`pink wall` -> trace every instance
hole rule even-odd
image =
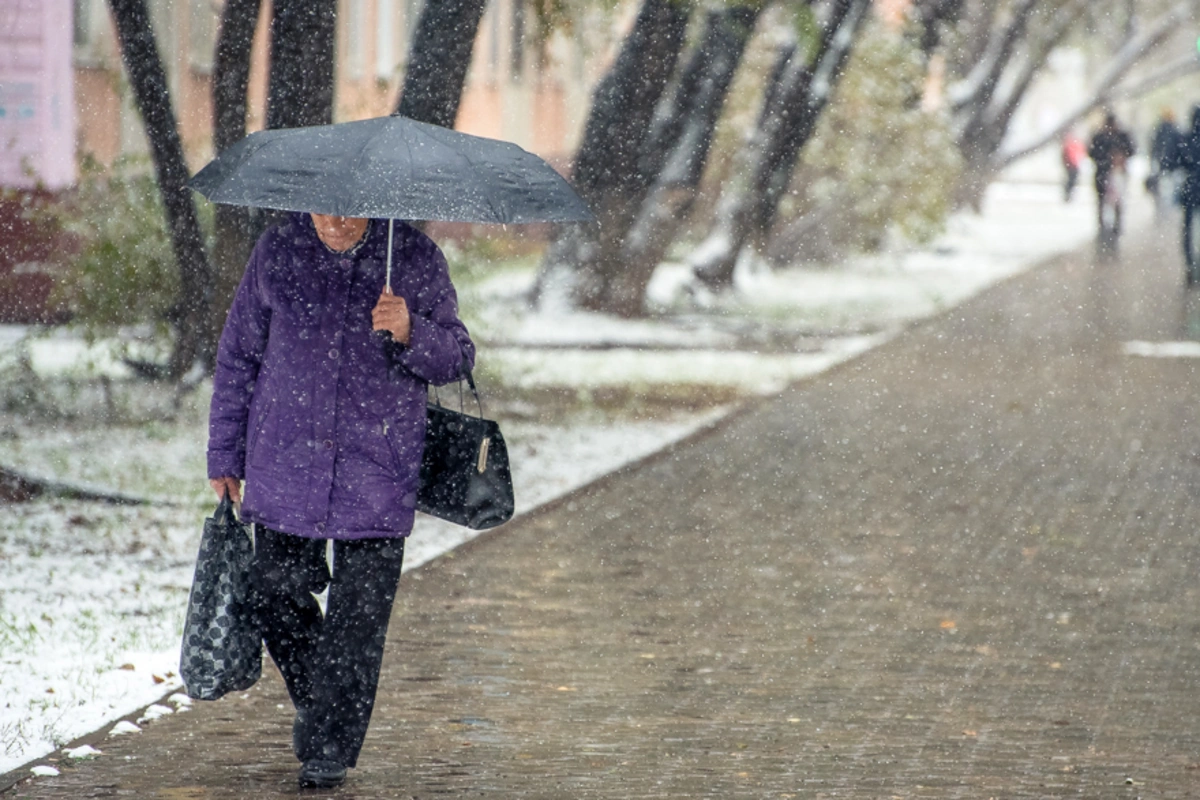
[[[72,0],[0,0],[0,186],[32,187],[40,184],[52,190],[69,186],[75,181],[75,110],[72,86]]]

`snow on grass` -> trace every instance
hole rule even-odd
[[[557,349],[549,353],[519,348],[499,348],[489,352],[489,357],[512,385],[525,389],[566,385],[579,389],[625,386],[633,389],[681,385],[726,386],[743,390],[747,394],[770,394],[800,378],[815,374],[869,349],[889,337],[882,335],[847,337],[831,341],[826,349],[816,353],[770,354],[702,349],[683,352],[677,351],[641,350],[622,352],[618,360],[611,352],[576,349]],[[548,359],[555,363],[547,368]]]
[[[186,603],[197,543],[195,529],[203,520],[199,509],[115,506],[99,503],[41,500],[6,506],[0,530],[0,571],[6,576],[0,594],[0,686],[4,687],[0,719],[0,773],[159,699],[176,681],[181,608]]]
[[[535,278],[531,269],[505,271],[462,292],[464,309],[476,313],[481,364],[520,390],[558,390],[577,397],[612,387],[669,397],[682,386],[695,401],[668,415],[605,417],[592,407],[574,415],[499,414],[511,456],[518,513],[528,511],[712,423],[733,407],[728,399],[770,393],[884,342],[909,322],[938,312],[1053,253],[1075,248],[1093,236],[1092,197],[1086,192],[1064,205],[1057,184],[995,185],[989,193],[984,216],[960,215],[951,220],[948,232],[930,247],[896,249],[831,269],[743,270],[737,275],[737,293],[704,299],[684,291],[685,273],[666,264],[651,284],[651,301],[662,315],[637,322],[593,314],[531,313],[519,301]],[[48,499],[4,506],[0,527],[0,774],[171,695],[166,704],[151,706],[139,719],[152,730],[154,717],[189,707],[177,677],[179,639],[203,518],[213,510],[204,470],[206,388],[183,397],[174,419],[119,425],[89,419],[31,422],[32,418],[0,417],[0,464],[28,474],[149,499],[150,505],[132,506]],[[101,374],[111,378],[107,400],[138,410],[155,404],[118,381],[124,369],[104,347],[89,347],[61,332],[28,341],[26,328],[0,327],[0,371],[24,360],[42,381]],[[405,569],[414,569],[477,534],[421,515],[407,548]],[[140,730],[125,720],[113,734]],[[1134,221],[1147,215],[1135,205]]]

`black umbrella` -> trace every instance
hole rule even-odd
[[[188,186],[216,203],[352,217],[473,222],[508,224],[539,222],[589,221],[595,217],[567,182],[542,159],[509,142],[474,136],[395,115],[359,121],[312,127],[265,130],[248,135],[199,171]]]
[[[190,187],[217,203],[355,217],[498,223],[589,221],[593,215],[566,181],[542,159],[509,142],[474,136],[395,115],[359,121],[312,127],[265,130],[248,135],[198,172],[190,181]]]

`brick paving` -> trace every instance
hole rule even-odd
[[[376,715],[363,755],[344,788],[323,795],[345,798],[1180,798],[1200,795],[1200,595],[1194,575],[1200,560],[1200,427],[1196,360],[1124,356],[1122,341],[1180,339],[1200,326],[1200,299],[1185,293],[1173,232],[1131,240],[1119,264],[1092,265],[1084,252],[1021,275],[849,364],[802,383],[641,465],[619,473],[405,576],[396,608]],[[0,793],[0,798],[271,798],[297,795],[285,695],[274,670],[249,693],[154,722],[140,735],[100,740],[104,756]]]

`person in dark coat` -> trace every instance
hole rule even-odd
[[[1151,168],[1158,173],[1169,173],[1178,167],[1179,147],[1183,138],[1183,134],[1176,125],[1174,112],[1169,109],[1164,109],[1152,137],[1150,156],[1151,160]]]
[[[1147,187],[1154,196],[1158,215],[1162,217],[1173,199],[1175,186],[1174,175],[1179,166],[1179,149],[1184,136],[1176,125],[1174,112],[1169,109],[1164,109],[1152,135],[1150,153],[1150,173],[1147,177]]]
[[[1200,261],[1196,254],[1193,239],[1193,223],[1200,208],[1200,104],[1193,111],[1190,130],[1183,138],[1178,150],[1178,164],[1183,174],[1183,178],[1179,193],[1179,201],[1183,211],[1182,242],[1187,270],[1187,284],[1192,285],[1200,281]]]
[[[1088,147],[1088,154],[1095,166],[1095,185],[1098,201],[1098,216],[1101,229],[1104,229],[1104,212],[1105,200],[1114,177],[1123,178],[1126,164],[1136,151],[1133,140],[1129,133],[1119,126],[1116,116],[1112,111],[1106,111],[1104,119],[1104,123],[1093,135]],[[1114,225],[1119,230],[1119,211]]]
[[[373,708],[388,623],[401,570],[405,538],[412,529],[425,431],[427,385],[451,383],[474,364],[474,346],[458,314],[456,294],[442,253],[427,236],[400,222],[393,237],[394,293],[385,289],[388,236],[387,221],[295,214],[263,234],[252,253],[220,338],[211,407],[207,457],[209,482],[218,495],[242,501],[242,519],[254,524],[253,601],[267,650],[280,670],[296,710],[292,739],[303,787],[331,787],[343,783],[347,768],[355,766]],[[313,595],[329,587],[324,615]],[[333,540],[332,572],[325,560],[327,540]]]

